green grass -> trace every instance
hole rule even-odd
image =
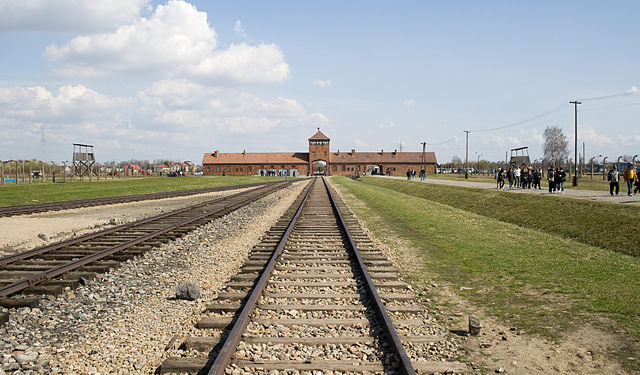
[[[279,177],[239,176],[227,176],[223,177],[159,177],[128,179],[103,180],[90,182],[86,180],[62,183],[32,184],[8,184],[0,188],[0,206],[6,206],[32,204],[94,198],[183,190],[206,188],[220,186],[244,184],[265,181],[275,181]]]
[[[354,181],[344,178],[333,178],[335,182],[348,190],[356,199],[346,198],[357,215],[363,219],[378,238],[385,241],[389,232],[407,242],[409,248],[414,249],[418,260],[409,261],[405,271],[409,272],[409,280],[419,285],[434,282],[433,277],[451,283],[461,296],[492,315],[500,317],[525,330],[551,338],[558,338],[567,330],[585,321],[601,323],[604,317],[615,326],[628,330],[637,340],[640,336],[640,259],[572,240],[557,234],[511,224],[499,219],[472,213],[427,199],[398,192],[394,184],[386,186],[368,181]],[[550,220],[557,226],[564,226],[564,221]],[[516,210],[518,206],[506,206],[504,210]],[[473,287],[473,290],[459,290],[460,286]],[[390,245],[398,248],[397,241],[392,240]],[[488,200],[493,199],[490,193],[485,191]],[[360,200],[364,205],[353,204]]]
[[[399,180],[365,177],[361,180],[367,184],[383,187],[407,194],[447,205],[520,226],[540,230],[602,248],[635,256],[640,256],[640,232],[636,223],[640,215],[640,206],[624,206],[616,204],[563,197],[522,194],[508,194],[496,190],[480,189],[432,184],[423,184]]]

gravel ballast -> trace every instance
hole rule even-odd
[[[0,218],[0,257],[8,255],[12,253],[63,240],[70,237],[121,224],[185,207],[194,204],[248,190],[248,188],[214,192],[183,197],[168,198],[127,203],[71,209]]]
[[[239,270],[251,249],[293,202],[306,183],[299,182],[197,229],[184,237],[155,249],[125,263],[119,268],[75,290],[68,290],[61,296],[44,298],[39,308],[11,310],[9,322],[0,327],[0,373],[31,374],[39,373],[54,374],[103,374],[107,373],[130,374],[153,373],[166,357],[179,356],[177,347],[185,337],[203,335],[194,326],[209,301],[213,300],[229,278]],[[201,297],[193,301],[175,299],[175,289],[180,282],[193,283],[201,288]]]

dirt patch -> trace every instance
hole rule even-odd
[[[370,232],[378,232],[370,237],[387,253],[402,272],[405,280],[415,288],[423,303],[436,312],[436,316],[448,326],[452,335],[459,335],[467,354],[462,360],[466,362],[478,373],[546,374],[627,374],[615,354],[635,348],[629,352],[638,352],[638,344],[624,332],[616,331],[607,332],[602,327],[610,326],[614,323],[601,321],[596,324],[583,323],[568,332],[561,335],[559,340],[554,341],[526,332],[502,319],[486,314],[479,306],[475,306],[457,294],[457,290],[453,285],[433,282],[438,276],[429,271],[418,249],[411,247],[407,241],[399,237],[386,225],[380,217],[370,216],[365,219],[359,218],[362,226]],[[366,204],[348,192],[343,186],[334,184],[337,190],[355,213],[366,208]],[[483,328],[478,336],[467,336],[469,313],[477,316],[482,322]],[[629,362],[639,361],[640,358],[628,357]]]

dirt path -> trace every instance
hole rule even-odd
[[[607,202],[636,205],[640,205],[640,196],[637,195],[629,197],[626,192],[626,184],[624,188],[621,186],[620,194],[616,196],[611,196],[607,191],[600,191],[573,189],[566,189],[564,193],[554,193],[553,195],[600,201]],[[478,182],[470,181],[464,181],[442,180],[435,178],[429,178],[424,182],[417,180],[412,182],[466,187],[486,189],[496,189],[495,183]],[[510,193],[549,195],[548,189],[546,186],[539,190],[535,189],[522,189],[518,188],[508,189],[508,183],[502,191]],[[386,178],[406,180],[405,178],[394,176],[371,176],[378,178]]]

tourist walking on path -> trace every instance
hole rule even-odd
[[[514,182],[515,186],[518,187],[520,186],[520,179],[521,171],[519,167],[517,167],[513,170],[513,174]]]
[[[635,195],[636,193],[640,194],[640,177],[638,174],[640,171],[640,167],[638,171],[636,171],[636,175],[635,188],[633,194]]]
[[[407,180],[411,180],[411,171],[409,168],[406,173],[407,179]]]
[[[426,171],[423,169],[421,169],[420,172],[420,179],[421,181],[425,181],[426,179]]]
[[[513,188],[513,179],[514,181],[515,177],[513,177],[513,169],[509,168],[509,169],[507,172],[507,181],[509,181],[509,189]]]
[[[558,176],[559,186],[556,187],[556,189],[562,193],[564,193],[564,187],[566,180],[566,173],[563,168],[564,167],[560,167],[560,170],[556,173],[560,176]]]
[[[504,178],[504,172],[501,167],[498,171],[497,176],[497,188],[502,189],[503,189],[505,184]]]
[[[610,195],[614,196],[613,195],[614,187],[615,189],[615,194],[618,195],[619,193],[619,173],[616,168],[616,166],[612,167],[608,173],[608,177],[607,178],[609,182],[610,186]]]
[[[536,189],[536,185],[538,189],[541,190],[541,171],[540,171],[537,169],[536,168],[533,172],[532,176],[533,182],[533,189]]]
[[[553,193],[554,192],[556,188],[555,183],[555,171],[553,166],[550,166],[548,170],[547,179],[548,179],[549,187],[549,193]]]
[[[624,176],[625,182],[627,183],[628,191],[628,196],[632,196],[633,185],[634,183],[638,178],[636,173],[633,167],[631,166],[630,166],[625,169]]]

